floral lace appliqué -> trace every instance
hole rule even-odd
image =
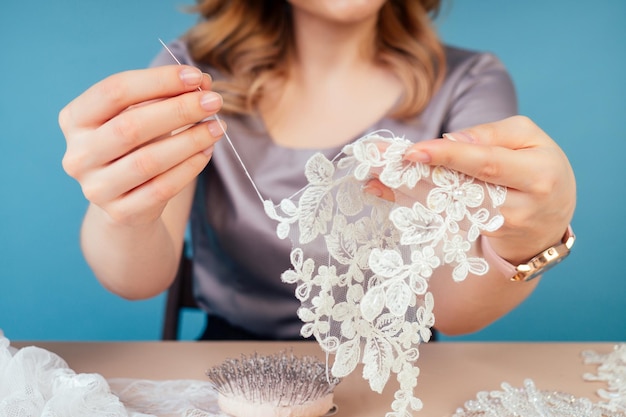
[[[598,364],[597,374],[587,373],[583,374],[583,378],[588,381],[603,381],[607,383],[608,387],[597,391],[598,396],[604,400],[600,402],[601,406],[612,411],[619,411],[624,413],[620,415],[626,416],[626,342],[615,346],[612,352],[604,354],[593,351],[585,351],[582,353],[585,364]]]
[[[475,399],[466,402],[464,408],[459,408],[453,417],[517,417],[521,416],[528,417],[624,417],[623,412],[613,411],[594,403],[589,399],[572,395],[567,393],[539,390],[531,379],[526,379],[522,388],[513,387],[506,383],[502,384],[502,391],[480,391]]]
[[[601,353],[593,351],[583,351],[582,354],[585,364],[598,364],[597,374],[585,373],[582,378],[587,381],[600,382],[606,382],[609,387],[597,389],[597,394],[603,401],[595,402],[590,399],[562,392],[539,390],[531,379],[525,379],[524,387],[516,388],[506,383],[501,384],[503,391],[480,391],[474,399],[466,402],[463,408],[459,408],[453,417],[516,417],[520,416],[529,417],[626,417],[626,344],[614,345],[613,351],[609,353]]]
[[[264,203],[267,215],[278,222],[277,235],[282,239],[290,237],[294,245],[291,255],[292,268],[283,273],[282,281],[296,285],[295,295],[302,303],[297,315],[304,322],[300,333],[305,337],[314,336],[324,351],[334,355],[331,373],[338,379],[352,373],[359,364],[363,363],[363,376],[374,391],[381,392],[393,372],[400,385],[387,417],[404,417],[422,408],[422,401],[413,395],[419,373],[415,363],[419,356],[419,344],[430,340],[435,318],[433,314],[434,300],[427,283],[437,268],[449,268],[453,281],[464,281],[469,274],[480,276],[489,271],[486,260],[472,254],[473,243],[483,230],[494,231],[503,224],[503,218],[496,209],[505,201],[506,188],[485,183],[450,169],[409,162],[402,156],[413,142],[377,132],[344,147],[341,154],[332,160],[319,153],[310,158],[304,170],[309,184],[293,197],[282,201],[277,205],[270,201]],[[395,203],[374,197],[363,191],[363,185],[374,176],[395,192]]]

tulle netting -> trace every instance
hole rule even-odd
[[[62,358],[50,351],[34,346],[17,349],[11,347],[9,342],[0,329],[0,417],[86,417],[228,417],[220,413],[217,403],[217,393],[209,382],[194,380],[149,381],[132,379],[115,379],[107,380],[98,373],[75,373]]]

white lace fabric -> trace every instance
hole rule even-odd
[[[457,411],[453,417],[625,417],[624,412],[610,410],[599,405],[586,398],[578,398],[570,394],[561,392],[543,391],[538,389],[532,380],[526,379],[522,388],[516,388],[506,383],[502,384],[503,391],[479,392],[476,399],[466,402],[465,406]]]
[[[626,344],[615,345],[613,352],[607,353],[601,353],[593,351],[583,351],[582,355],[585,363],[598,365],[597,374],[585,373],[582,378],[587,381],[597,381],[606,382],[609,387],[596,390],[601,401],[595,402],[587,398],[579,398],[567,393],[539,390],[531,379],[525,379],[523,388],[515,388],[506,383],[502,384],[503,391],[483,391],[478,393],[476,399],[466,402],[464,407],[457,410],[453,417],[609,417],[626,417]]]
[[[463,281],[470,275],[483,276],[490,268],[485,260],[475,255],[475,242],[483,230],[494,231],[503,224],[503,218],[496,209],[505,201],[506,188],[489,184],[449,169],[404,161],[404,154],[412,142],[395,136],[390,132],[377,132],[344,147],[341,154],[331,161],[321,154],[313,155],[304,169],[309,184],[294,196],[275,205],[270,201],[264,202],[267,215],[278,222],[277,235],[281,238],[291,237],[294,247],[291,253],[292,268],[282,275],[282,281],[297,285],[295,295],[302,302],[297,314],[303,322],[301,333],[304,337],[314,336],[324,351],[335,356],[331,371],[335,377],[344,377],[354,371],[359,363],[363,363],[363,376],[374,391],[381,392],[393,372],[400,385],[387,417],[402,417],[422,408],[422,400],[412,395],[420,372],[415,363],[419,356],[418,345],[430,339],[435,319],[433,313],[434,299],[427,285],[436,268],[447,268],[453,281]],[[375,176],[395,192],[395,203],[374,197],[363,191],[364,184]]]
[[[582,377],[587,381],[594,381],[606,382],[609,387],[600,389],[596,392],[602,400],[599,405],[609,410],[622,412],[621,415],[626,416],[626,344],[620,344],[615,346],[612,352],[606,353],[601,353],[593,351],[584,351],[582,353],[585,364],[598,364],[597,374],[585,373]]]
[[[144,416],[175,417],[228,417],[220,411],[218,404],[218,393],[213,384],[208,381],[190,380],[167,380],[163,381],[141,380],[126,378],[113,378],[108,380],[112,391],[125,406],[130,415],[135,417]]]

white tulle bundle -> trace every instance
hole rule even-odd
[[[117,397],[111,393],[107,382],[100,374],[77,374],[69,368],[66,362],[56,354],[37,347],[27,347],[17,350],[11,348],[9,343],[0,330],[0,417],[47,417],[70,416],[116,417],[128,416],[126,409]]]
[[[141,417],[225,417],[219,411],[217,403],[217,392],[208,381],[183,380],[169,381],[150,381],[131,379],[113,379],[108,381],[99,374],[75,373],[61,357],[47,350],[33,346],[18,349],[12,348],[0,329],[0,417]]]

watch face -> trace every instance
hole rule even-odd
[[[536,270],[527,276],[522,278],[523,281],[529,281],[543,274],[547,271],[555,266],[565,259],[569,255],[568,251],[561,256],[552,260],[552,261],[545,264],[540,268]]]

